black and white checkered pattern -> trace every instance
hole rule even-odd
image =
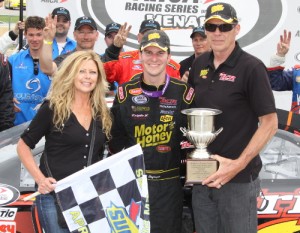
[[[66,178],[58,182],[58,184],[55,190],[59,198],[61,209],[71,232],[111,233],[112,232],[123,232],[127,229],[131,232],[150,232],[149,211],[146,207],[148,192],[147,180],[145,174],[145,169],[141,147],[137,145],[101,161]]]

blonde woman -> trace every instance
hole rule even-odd
[[[62,224],[58,224],[59,218],[58,219],[55,203],[55,196],[53,190],[57,181],[87,166],[89,161],[94,163],[100,160],[102,156],[106,139],[110,137],[111,121],[109,110],[106,105],[105,96],[108,87],[103,66],[98,55],[92,51],[80,51],[72,54],[65,59],[60,68],[56,73],[53,79],[51,89],[45,101],[27,129],[22,135],[17,147],[18,154],[22,162],[31,174],[36,182],[38,191],[44,195],[39,195],[36,199],[40,221],[45,232],[69,232]],[[43,136],[45,136],[45,148],[39,168],[35,162],[31,151]],[[94,130],[94,145],[91,147]]]

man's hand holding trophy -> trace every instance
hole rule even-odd
[[[187,116],[188,122],[188,129],[182,127],[181,130],[188,140],[190,142],[197,148],[190,153],[186,163],[187,169],[186,180],[186,184],[199,184],[205,179],[212,174],[217,171],[218,167],[218,161],[210,158],[210,154],[207,150],[207,146],[216,138],[218,134],[222,132],[223,128],[218,129],[220,130],[215,131],[215,116],[220,114],[223,112],[217,109],[201,108],[192,108],[180,111]]]

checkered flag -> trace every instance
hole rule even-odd
[[[140,145],[136,145],[94,164],[63,179],[58,182],[55,191],[58,196],[61,209],[70,231],[72,232],[109,233],[125,232],[138,233],[150,233],[150,229],[148,197],[148,189],[142,150]]]

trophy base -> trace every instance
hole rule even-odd
[[[207,151],[206,147],[204,148],[197,148],[190,153],[189,156],[190,158],[195,159],[209,159],[210,155],[211,154]]]
[[[217,160],[211,159],[210,158],[204,159],[190,158],[192,159],[187,159],[186,168],[186,184],[201,184],[202,181],[217,171],[219,165]]]

